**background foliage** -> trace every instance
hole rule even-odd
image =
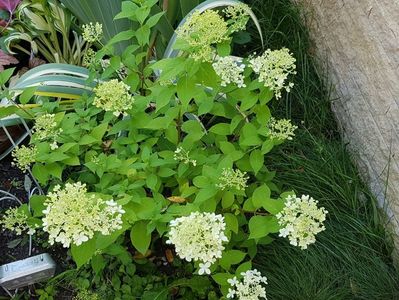
[[[298,130],[295,140],[290,144],[272,153],[269,163],[279,169],[277,175],[278,181],[299,191],[312,191],[321,204],[328,209],[330,217],[326,225],[327,229],[315,246],[305,252],[298,251],[283,240],[279,240],[260,251],[256,265],[260,269],[269,277],[269,299],[394,299],[399,299],[399,277],[393,266],[391,257],[392,245],[389,235],[384,228],[386,221],[378,212],[376,201],[363,183],[353,162],[354,157],[350,156],[340,136],[329,104],[334,100],[331,96],[327,78],[317,66],[308,32],[301,16],[301,10],[288,0],[253,0],[248,2],[258,17],[264,31],[267,47],[276,48],[284,46],[291,48],[296,57],[299,71],[295,79],[294,91],[284,97],[283,101],[274,104],[277,116],[292,118],[297,125],[304,121]],[[258,49],[259,41],[254,27],[251,32],[255,39],[248,49],[252,51]]]

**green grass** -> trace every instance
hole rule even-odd
[[[248,0],[259,18],[266,38],[266,47],[273,49],[289,47],[297,59],[298,74],[295,79],[295,89],[281,100],[273,104],[274,113],[281,118],[285,117],[293,119],[300,127],[294,140],[269,155],[268,164],[277,171],[277,181],[285,188],[294,190],[299,194],[310,194],[329,210],[326,231],[318,235],[316,244],[303,251],[289,245],[286,240],[279,239],[261,250],[254,265],[269,278],[268,299],[297,300],[357,299],[383,300],[399,299],[399,273],[394,270],[390,256],[393,244],[384,228],[385,220],[379,213],[375,200],[361,180],[344,143],[341,141],[330,105],[332,101],[326,78],[318,70],[316,62],[312,55],[312,49],[307,30],[302,21],[299,9],[291,4],[289,0]],[[254,38],[252,45],[247,51],[261,51],[255,31],[251,28]]]

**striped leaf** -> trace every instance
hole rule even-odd
[[[45,64],[32,69],[19,78],[15,84],[10,89],[19,93],[30,87],[37,87],[34,95],[38,95],[54,97],[70,99],[77,99],[84,93],[90,92],[93,88],[93,84],[88,84],[87,80],[89,76],[89,72],[86,68],[65,64]]]

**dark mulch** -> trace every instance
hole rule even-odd
[[[25,174],[11,164],[12,158],[10,155],[0,161],[0,190],[2,190],[16,196],[22,203],[27,203],[28,195],[24,187]],[[26,235],[22,236],[18,236],[12,233],[12,232],[0,230],[0,265],[27,258],[29,253],[29,237]],[[32,255],[36,255],[42,253],[49,253],[56,262],[57,264],[57,273],[71,267],[71,261],[65,249],[59,246],[48,247],[46,244],[46,237],[42,232],[33,236],[32,243]],[[18,205],[17,201],[5,200],[0,202],[0,217],[4,211],[10,207],[17,207]],[[62,295],[58,295],[59,299],[70,299],[70,296]],[[0,298],[7,295],[0,287]],[[32,295],[29,299],[36,299]],[[35,290],[31,287],[31,291]],[[21,289],[23,290],[27,291],[27,289]],[[0,199],[2,196],[0,193]]]
[[[16,196],[21,202],[26,203],[27,199],[27,194],[24,190],[24,177],[25,175],[16,168],[11,165],[11,158],[8,156],[0,162],[0,190],[2,190]],[[26,237],[23,242],[21,238],[8,231],[0,230],[0,263],[1,265],[12,261],[25,258],[28,254],[28,240]],[[10,207],[17,207],[18,205],[17,201],[5,200],[0,202],[0,212],[2,213]],[[0,198],[4,195],[0,193]]]

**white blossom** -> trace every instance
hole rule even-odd
[[[243,83],[245,78],[243,74],[245,68],[245,64],[242,63],[240,58],[236,58],[229,56],[221,57],[217,56],[215,61],[212,65],[216,73],[222,80],[221,85],[224,87],[233,82],[239,88],[247,86]]]
[[[269,132],[269,136],[276,139],[283,140],[292,140],[295,135],[294,131],[298,128],[297,126],[292,124],[291,120],[285,119],[276,120],[273,116],[270,120],[268,124]]]
[[[284,209],[278,214],[276,216],[281,227],[279,236],[284,237],[288,237],[291,245],[298,246],[302,249],[307,249],[308,245],[315,243],[316,239],[315,236],[326,229],[323,223],[326,219],[327,210],[324,207],[318,208],[317,203],[319,202],[310,197],[304,195],[300,198],[293,195],[287,197],[286,200]]]
[[[49,240],[50,244],[54,244],[54,242],[58,242],[62,243],[64,247],[68,247],[72,244],[79,245],[87,241],[93,237],[95,232],[99,232],[104,235],[108,235],[122,227],[122,215],[125,211],[114,200],[105,201],[93,195],[88,194],[85,184],[78,182],[73,184],[67,183],[63,189],[58,185],[48,194],[48,198],[45,202],[46,209],[43,212],[45,216],[42,220],[43,222],[43,230],[49,233]]]
[[[213,46],[224,41],[228,40],[228,27],[226,23],[218,12],[211,10],[207,10],[203,12],[196,11],[189,16],[182,26],[179,26],[176,32],[178,38],[186,43],[189,47],[189,56],[196,60],[205,61],[211,61],[214,56],[214,51]]]
[[[89,43],[99,42],[103,34],[103,25],[97,22],[94,25],[91,21],[89,24],[84,24],[82,27],[83,33],[82,31],[82,36],[85,41]]]
[[[292,82],[287,83],[288,76],[291,74],[296,74],[295,58],[292,56],[287,48],[282,49],[273,51],[269,49],[267,50],[260,56],[250,59],[250,65],[255,73],[259,75],[258,82],[263,82],[265,86],[269,88],[274,92],[277,99],[281,97],[281,92],[284,88],[288,93],[294,85]]]
[[[246,175],[247,173],[246,172],[242,172],[242,171],[238,169],[234,169],[230,168],[231,169],[223,169],[222,173],[216,186],[217,187],[223,190],[230,188],[236,189],[239,190],[244,190],[247,186],[247,180],[250,178]]]
[[[189,155],[189,151],[187,151],[183,148],[181,147],[179,147],[175,150],[174,155],[174,160],[183,162],[185,164],[191,164],[195,167],[197,165],[197,161],[193,159],[191,159]]]
[[[241,273],[242,279],[238,281],[237,277],[232,278],[227,280],[231,287],[228,291],[227,298],[233,299],[244,300],[257,300],[261,298],[266,299],[266,291],[263,285],[267,283],[267,278],[261,275],[261,273],[255,269],[254,270],[250,270]]]
[[[28,171],[30,167],[30,165],[34,163],[36,161],[36,157],[38,152],[37,148],[35,145],[31,145],[27,147],[24,145],[15,148],[12,152],[13,162],[11,163],[12,165],[17,167],[24,172]]]
[[[198,274],[200,275],[207,274],[207,275],[211,274],[211,272],[210,268],[211,264],[210,262],[205,262],[207,263],[200,263],[199,265],[199,269]]]
[[[95,97],[93,101],[93,105],[106,111],[112,111],[115,116],[119,116],[121,114],[126,114],[126,111],[132,108],[134,101],[133,96],[129,93],[130,87],[124,83],[116,79],[112,79],[112,80],[105,82],[100,83],[97,87],[94,88]]]
[[[57,149],[58,147],[57,141],[59,136],[63,131],[63,129],[58,127],[57,122],[55,118],[55,114],[50,114],[46,113],[36,118],[34,126],[32,130],[33,135],[32,138],[35,141],[44,141],[46,140],[51,141],[50,145],[50,149],[53,150]]]
[[[4,214],[0,220],[0,226],[3,227],[3,230],[9,230],[15,232],[16,235],[20,235],[25,232],[30,235],[34,234],[36,230],[34,230],[36,229],[28,224],[28,220],[29,216],[22,210],[18,208],[8,208],[10,209],[6,210]]]
[[[236,3],[225,8],[223,11],[224,12],[226,17],[229,18],[228,22],[230,31],[233,32],[241,31],[246,29],[246,26],[250,16],[250,12],[251,10],[249,6],[247,4],[243,3]]]
[[[189,216],[185,216],[172,220],[170,223],[169,239],[165,242],[168,244],[174,244],[176,252],[179,257],[188,261],[199,261],[200,265],[199,274],[210,274],[209,268],[217,259],[222,257],[222,252],[224,249],[223,242],[227,242],[228,240],[224,233],[226,227],[223,216],[205,212],[192,212]]]

